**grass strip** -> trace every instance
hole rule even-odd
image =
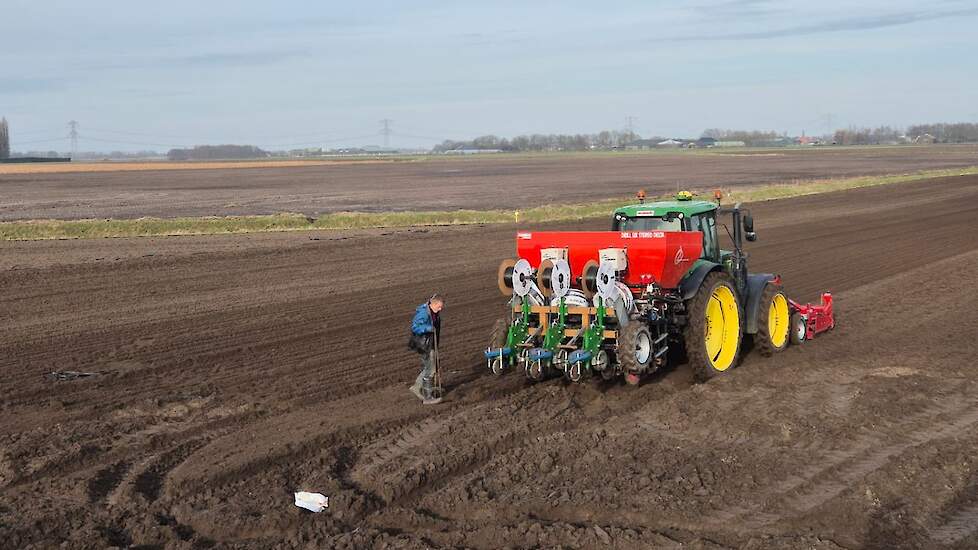
[[[978,166],[963,168],[928,170],[905,174],[851,177],[816,180],[798,180],[753,186],[740,186],[724,190],[724,202],[756,202],[867,187],[903,183],[935,178],[972,175],[978,174]]]
[[[276,231],[307,229],[312,227],[310,219],[300,214],[278,214],[274,215],[252,216],[212,217],[116,219],[48,220],[37,220],[0,223],[0,240],[90,239],[95,238],[219,234]]]
[[[223,234],[324,229],[338,230],[371,228],[512,223],[527,224],[608,217],[613,208],[633,203],[634,199],[614,198],[573,205],[547,205],[518,210],[474,210],[379,212],[341,212],[324,215],[317,219],[290,213],[255,216],[161,218],[58,220],[40,220],[0,222],[0,240],[88,239],[93,238]],[[724,203],[765,201],[842,190],[909,182],[932,178],[978,174],[978,166],[964,168],[921,171],[907,174],[792,181],[752,186],[738,186],[724,189]],[[697,190],[710,198],[712,188]]]

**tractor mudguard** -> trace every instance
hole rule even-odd
[[[745,328],[745,333],[750,334],[756,334],[758,330],[758,312],[760,299],[766,285],[775,280],[777,276],[772,274],[761,273],[763,274],[749,274],[747,280],[747,295],[745,300],[743,301],[747,320]]]
[[[680,282],[679,289],[684,301],[689,300],[695,296],[707,274],[713,271],[721,268],[720,264],[701,259],[699,259]]]

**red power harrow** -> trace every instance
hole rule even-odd
[[[818,334],[833,329],[835,325],[833,309],[833,299],[830,293],[826,292],[821,295],[821,304],[817,305],[810,303],[803,305],[789,299],[789,303],[793,312],[791,318],[791,335],[792,343],[799,344],[812,339]]]

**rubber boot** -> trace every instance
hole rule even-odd
[[[423,395],[422,394],[420,386],[416,383],[409,387],[410,391],[420,400],[425,401],[425,399]]]

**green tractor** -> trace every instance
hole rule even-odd
[[[686,356],[698,380],[707,380],[736,366],[744,334],[751,335],[760,354],[771,355],[786,348],[793,330],[803,330],[803,319],[792,315],[792,303],[783,292],[779,275],[750,273],[742,242],[756,240],[751,214],[739,206],[721,207],[718,192],[715,202],[695,199],[689,192],[679,192],[674,200],[646,203],[641,192],[638,203],[614,210],[611,232],[517,232],[517,259],[502,262],[497,281],[503,294],[511,297],[508,317],[498,320],[485,355],[489,368],[498,375],[512,368],[521,368],[532,381],[560,373],[576,382],[598,373],[607,380],[622,375],[630,385],[666,364],[673,357]],[[733,244],[733,250],[720,249],[719,228],[724,227]],[[720,220],[729,215],[729,228]]]

